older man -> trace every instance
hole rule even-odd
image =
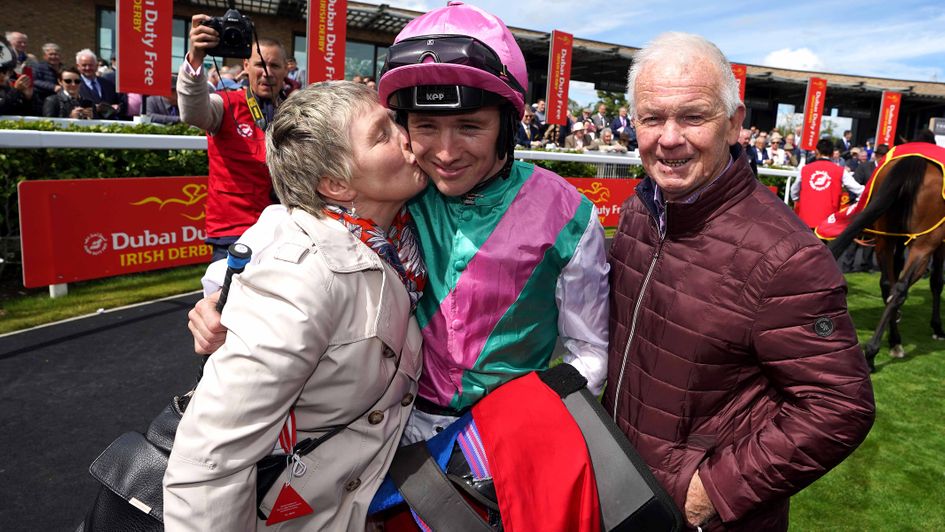
[[[36,62],[36,57],[29,53],[28,52],[28,37],[25,33],[17,31],[9,31],[5,33],[6,39],[13,48],[17,57],[17,63],[22,64],[26,64],[29,66]]]
[[[757,162],[750,152],[751,136],[751,130],[743,128],[740,131],[738,139],[738,143],[742,148],[742,154],[748,161],[753,174],[757,177],[758,173],[757,166]]]
[[[36,64],[33,69],[34,75],[34,87],[38,98],[43,102],[49,96],[61,91],[61,85],[58,83],[59,73],[62,67],[61,58],[61,50],[58,44],[52,43],[45,43],[42,48],[44,56],[44,60]]]
[[[81,74],[82,82],[80,86],[80,98],[91,102],[94,106],[95,118],[116,119],[123,115],[126,107],[126,101],[116,90],[115,84],[109,80],[98,76],[97,70],[98,60],[94,52],[86,48],[76,53],[76,65]]]
[[[755,179],[736,142],[745,113],[730,65],[716,46],[698,36],[673,33],[662,35],[637,54],[629,77],[630,97],[646,177],[624,206],[612,249],[611,337],[605,406],[684,513],[690,524],[708,530],[787,530],[789,497],[844,460],[866,436],[874,417],[873,395],[867,368],[845,302],[846,285],[829,252],[777,197]]]
[[[627,147],[622,145],[615,140],[613,133],[610,128],[604,128],[600,133],[600,138],[593,140],[587,149],[590,151],[595,151],[619,153],[625,153],[628,151]]]
[[[565,149],[571,150],[586,151],[591,143],[591,139],[588,138],[583,122],[577,121],[571,127],[571,133],[565,137],[563,145]]]
[[[248,87],[209,93],[203,64],[208,50],[219,44],[220,36],[217,31],[203,24],[210,16],[199,14],[193,16],[188,53],[180,68],[177,89],[181,121],[205,130],[208,134],[209,177],[206,210],[207,243],[214,248],[213,259],[225,258],[227,247],[238,239],[244,231],[255,223],[263,209],[272,203],[271,195],[272,187],[265,156],[265,130],[282,95],[287,71],[287,55],[279,41],[260,38],[250,58],[242,63],[248,77]]]

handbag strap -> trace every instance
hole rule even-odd
[[[399,447],[388,472],[400,492],[413,511],[433,530],[488,531],[492,530],[485,520],[468,505],[431,456],[425,442],[421,441],[410,445]]]

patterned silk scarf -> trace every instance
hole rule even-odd
[[[408,292],[411,304],[411,311],[415,310],[417,302],[423,294],[427,279],[427,272],[412,225],[412,219],[406,207],[396,215],[387,233],[370,219],[356,217],[340,206],[328,205],[324,210],[326,215],[340,222],[354,235],[369,247],[398,273]]]

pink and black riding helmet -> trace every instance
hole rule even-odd
[[[473,6],[454,1],[445,7],[431,11],[411,21],[398,35],[389,50],[378,87],[380,101],[393,109],[412,111],[448,111],[469,110],[506,101],[516,109],[519,119],[524,113],[525,88],[528,82],[524,57],[512,34],[500,19]]]
[[[498,150],[501,157],[510,154],[514,145],[514,127],[524,114],[525,96],[528,79],[524,57],[512,34],[500,19],[476,7],[453,1],[445,7],[431,11],[411,21],[398,35],[389,50],[378,85],[379,98],[382,104],[398,112],[451,113],[470,111],[489,106],[498,106],[502,113],[502,128]]]

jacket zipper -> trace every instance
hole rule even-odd
[[[615,397],[613,413],[614,422],[617,422],[617,417],[619,401],[619,393],[625,373],[627,360],[631,343],[634,337],[639,311],[655,266],[660,256],[664,239],[664,235],[660,235],[656,251],[652,259],[645,277],[639,294],[634,306],[630,330],[623,356],[620,373],[615,391]],[[659,233],[659,226],[656,231]]]

